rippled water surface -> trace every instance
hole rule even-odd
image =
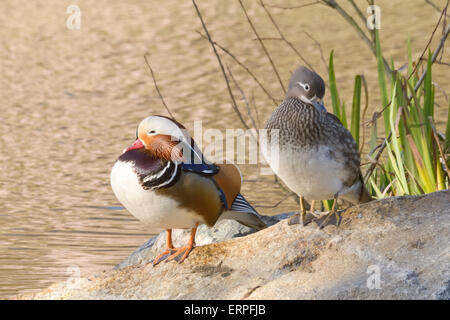
[[[240,128],[239,120],[232,110],[225,84],[210,46],[197,33],[201,28],[191,1],[76,1],[82,12],[81,30],[66,29],[66,7],[72,2],[15,0],[0,2],[0,257],[0,297],[8,297],[42,288],[73,275],[72,270],[79,266],[82,277],[111,268],[149,238],[149,231],[120,207],[109,186],[109,171],[118,154],[133,141],[135,128],[140,120],[150,114],[165,113],[155,91],[143,58],[148,53],[162,92],[176,118],[192,130],[194,120],[203,120],[203,128]],[[326,73],[318,47],[302,30],[306,31],[320,43],[326,57],[334,48],[337,79],[341,97],[350,105],[354,75],[361,73],[366,76],[370,92],[369,115],[380,107],[374,58],[355,32],[333,11],[321,5],[286,11],[271,9],[284,33],[325,79]],[[239,6],[237,1],[199,1],[199,6],[214,38],[229,49],[244,63],[250,67],[275,97],[282,98],[281,89]],[[415,58],[419,57],[440,14],[423,1],[378,1],[382,11],[382,44],[387,58],[392,56],[398,67],[406,61],[406,40],[410,37]],[[258,166],[246,165],[242,167],[245,178],[243,193],[253,204],[268,206],[283,198],[285,191],[273,184],[273,176],[260,176]],[[254,97],[262,123],[274,108],[258,87],[232,60],[224,59],[249,98]],[[285,44],[275,41],[266,41],[268,47],[285,83],[299,59]],[[260,35],[274,38],[276,33],[257,1],[244,1]],[[435,66],[435,76],[440,88],[449,92],[450,84],[445,67]],[[260,212],[268,214],[296,209],[296,202],[291,198],[274,209],[260,208]],[[436,91],[438,125],[446,116],[445,100],[441,90]],[[270,1],[294,6],[298,1]],[[443,60],[449,62],[449,50],[445,50]],[[328,93],[324,102],[331,107]],[[441,8],[444,2],[435,0]]]

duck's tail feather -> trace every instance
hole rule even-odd
[[[267,226],[261,219],[258,213],[248,202],[239,192],[231,206],[231,210],[227,210],[221,214],[220,219],[233,219],[246,226],[254,229],[259,230],[266,228]]]

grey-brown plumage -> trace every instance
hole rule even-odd
[[[271,145],[276,142],[270,139],[272,130],[278,130],[279,140],[279,155],[268,154],[267,160],[274,171],[288,187],[303,199],[312,200],[325,200],[340,197],[354,204],[369,201],[370,197],[364,187],[360,170],[360,157],[357,145],[351,134],[334,115],[320,110],[311,103],[299,97],[297,93],[304,89],[305,83],[307,83],[310,91],[316,91],[312,84],[320,83],[321,78],[315,73],[304,73],[304,67],[296,71],[291,80],[288,94],[285,99],[274,111],[264,127],[268,130],[267,142]],[[295,87],[300,74],[306,74],[313,78],[303,77],[299,89]]]
[[[318,111],[327,112],[323,104],[323,99],[325,92],[325,84],[322,78],[316,73],[303,66],[297,68],[291,77],[286,95],[286,98],[291,97],[299,98],[301,100],[307,103],[314,105]]]

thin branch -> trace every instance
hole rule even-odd
[[[388,141],[391,139],[392,133],[391,131],[388,136],[388,137],[385,138],[383,142],[380,146],[378,152],[374,158],[373,157],[373,161],[366,172],[363,179],[365,185],[368,181],[368,180],[373,172],[373,171],[377,165],[380,157],[386,146]]]
[[[282,6],[269,4],[265,5],[268,7],[280,9],[286,10],[297,9],[313,5],[320,4],[322,3],[319,1],[313,1],[315,2],[307,3],[302,5],[292,6]]]
[[[244,92],[235,79],[228,65],[226,66],[229,74],[236,88],[238,89],[242,96],[242,98],[244,101],[247,111],[248,116],[250,119],[254,128],[256,128],[257,127],[254,119],[251,113],[249,103]],[[259,147],[259,142],[257,138],[257,137],[254,136],[252,130],[251,133],[252,136],[256,141]]]
[[[356,22],[351,15],[350,15],[334,0],[322,0],[323,3],[330,7],[334,9],[351,25],[360,36],[361,39],[367,44],[374,55],[376,56],[376,51],[374,43],[359,26]],[[384,66],[388,74],[390,75],[391,73],[390,67],[387,61],[383,58]],[[372,34],[372,38],[373,40],[373,36]]]
[[[314,41],[316,45],[319,49],[321,57],[322,62],[324,65],[324,66],[328,73],[329,69],[326,60],[324,56],[322,47],[320,43],[306,31],[304,30],[301,31],[306,34],[310,39]],[[327,85],[328,87],[328,84]]]
[[[445,30],[443,35],[440,41],[438,46],[434,52],[432,56],[432,65],[436,60],[437,56],[443,47],[446,40],[450,31],[450,25],[448,25]],[[425,69],[421,77],[417,83],[415,87],[416,92],[418,88],[424,80],[427,73],[427,70]],[[444,10],[445,10],[448,8],[446,7]]]
[[[439,53],[443,47],[446,40],[450,32],[450,25],[448,25],[439,43],[432,56],[431,63],[434,64]],[[427,72],[426,68],[422,74],[415,86],[413,90],[417,92],[417,91],[424,80],[426,76]],[[382,114],[389,106],[391,104],[392,100],[387,103],[387,104],[381,111],[376,113],[376,118],[378,119]],[[412,93],[408,99],[407,104],[409,104],[413,97]],[[364,123],[366,124],[374,121],[375,117],[371,120]]]
[[[442,10],[435,4],[431,1],[429,0],[424,0],[425,2],[431,6],[438,12],[442,12]],[[450,17],[450,15],[446,14],[446,16]]]
[[[424,49],[419,59],[417,60],[420,62],[424,56],[427,50],[431,43],[435,33],[439,26],[441,21],[447,10],[448,5],[448,1],[447,4],[442,11],[442,12],[438,21],[429,39],[427,44]],[[416,71],[420,63],[417,63],[411,73],[408,77],[408,81]]]
[[[425,0],[425,2],[433,7],[436,11],[441,12],[441,11],[438,6],[429,0]]]
[[[293,192],[291,192],[289,193],[279,201],[276,204],[272,205],[255,205],[255,207],[262,208],[274,208],[278,207],[283,201],[296,194]]]
[[[301,54],[290,41],[286,39],[284,35],[278,25],[269,11],[262,0],[259,0],[260,5],[261,5],[269,18],[280,36],[280,37],[297,55],[310,69],[314,71],[314,69],[312,66]]]
[[[154,73],[146,56],[145,54],[144,57],[144,58],[147,65],[151,73],[152,78],[154,83],[154,85],[161,100],[164,106],[169,114],[171,118],[175,120],[175,118],[168,107],[158,87]]]
[[[366,18],[362,12],[353,0],[348,0],[355,10],[362,21],[364,23],[366,23]]]
[[[258,125],[257,129],[259,129],[261,128],[261,124],[258,111],[255,100],[254,92],[252,90],[251,103],[254,109],[256,117],[257,125]]]
[[[278,106],[278,102],[268,91],[248,67],[239,60],[227,49],[215,41],[212,41],[212,44],[220,49],[229,56],[240,66],[250,75],[263,91],[274,103],[277,107]],[[197,31],[201,37],[209,41],[208,37]]]
[[[430,123],[433,133],[434,137],[444,164],[448,178],[450,179],[450,172],[449,168],[447,164],[447,160],[444,152],[443,151],[439,141],[439,137],[436,130],[434,123],[434,122],[431,116],[429,116],[429,119]]]
[[[231,89],[229,81],[224,68],[223,64],[214,44],[200,12],[195,1],[196,0],[192,0],[192,2],[194,6],[203,28],[210,44],[211,44],[212,48],[220,66],[224,79],[226,83],[229,94],[232,102],[232,106],[237,115],[238,115],[239,119],[243,125],[246,129],[250,129],[249,128],[239,111],[238,107]]]
[[[276,37],[260,37],[260,40],[267,41],[282,41],[283,39],[284,38]],[[251,40],[259,40],[258,38],[254,38]]]
[[[432,80],[432,84],[436,87],[441,90],[442,94],[443,94],[445,99],[448,105],[449,100],[447,92],[437,83],[433,81]]]
[[[365,77],[361,74],[362,83],[364,88],[365,98],[365,106],[363,110],[362,119],[364,119],[369,105],[369,98],[368,89]],[[360,154],[362,154],[363,148],[364,150],[365,140],[365,131],[363,127],[363,133],[361,145],[360,150]]]
[[[282,88],[284,93],[286,93],[286,90],[284,86],[280,76],[274,63],[268,51],[265,46],[263,41],[261,40],[259,35],[250,18],[248,15],[246,10],[242,2],[242,0],[238,0],[250,26],[253,31],[255,35],[258,39],[262,48],[266,55],[278,79],[279,83]]]
[[[441,65],[450,66],[450,63],[441,61],[435,61],[435,63]],[[419,59],[422,61],[428,61],[428,59],[423,57]]]

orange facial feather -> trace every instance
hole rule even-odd
[[[161,135],[149,136],[145,135],[139,138],[144,142],[145,146],[146,144],[146,149],[155,157],[167,160],[178,161],[183,161],[182,151],[178,145],[180,141],[172,140],[171,135]]]

